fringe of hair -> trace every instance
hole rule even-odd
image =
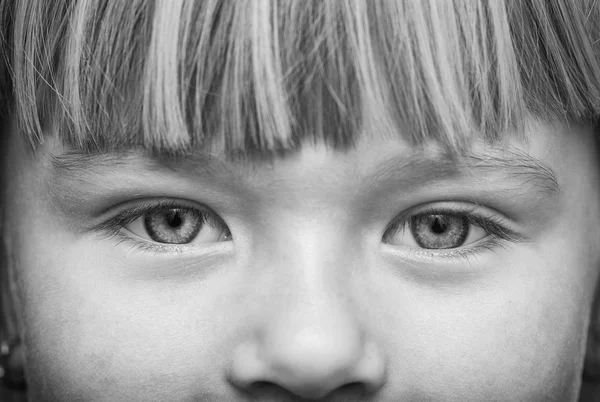
[[[134,146],[178,154],[198,145],[215,146],[225,152],[276,152],[295,148],[304,141],[323,141],[337,148],[350,147],[361,133],[374,132],[405,136],[415,144],[432,138],[455,150],[465,145],[473,135],[493,140],[507,130],[518,130],[526,115],[570,119],[594,119],[600,110],[600,73],[597,60],[600,11],[595,1],[499,0],[478,1],[452,0],[295,1],[159,0],[108,1],[104,0],[52,1],[16,0],[4,3],[1,12],[6,63],[0,82],[13,85],[6,104],[12,104],[21,129],[35,144],[51,131],[71,146],[89,151]]]

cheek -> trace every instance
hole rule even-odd
[[[217,311],[216,294],[226,286],[217,280],[209,281],[196,280],[186,284],[163,281],[136,281],[126,275],[124,251],[127,247],[115,248],[115,243],[72,234],[49,214],[43,212],[42,196],[24,196],[17,206],[19,219],[14,238],[20,246],[18,251],[19,279],[25,328],[25,343],[30,396],[35,400],[191,400],[192,396],[205,395],[205,401],[218,389],[228,348],[217,335],[228,332],[220,317],[227,317],[226,312]]]
[[[486,275],[451,286],[419,287],[405,286],[399,291],[397,278],[386,278],[376,285],[377,294],[385,296],[377,304],[397,307],[387,310],[378,328],[378,333],[387,334],[387,349],[390,354],[390,395],[407,395],[409,400],[479,401],[484,400],[575,401],[579,388],[593,287],[588,280],[593,269],[590,260],[582,259],[579,248],[565,249],[564,240],[546,241],[541,249],[515,248],[494,254],[494,264],[486,267],[489,271]],[[413,390],[408,394],[402,394],[403,390]],[[575,246],[577,238],[572,238]]]
[[[204,379],[202,392],[210,393],[215,374],[222,371],[221,362],[225,361],[224,350],[215,340],[219,325],[219,319],[209,320],[209,326],[202,319],[221,316],[215,310],[211,292],[194,285],[169,288],[163,285],[136,284],[122,280],[118,283],[104,274],[109,270],[118,270],[122,265],[92,248],[87,248],[84,241],[67,242],[55,235],[55,242],[23,256],[23,277],[25,296],[25,318],[27,323],[26,344],[33,390],[45,395],[55,395],[58,400],[65,397],[86,400],[153,400],[164,392],[164,399],[183,400],[197,394],[198,379]],[[60,249],[59,254],[51,249]]]

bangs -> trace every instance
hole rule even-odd
[[[526,116],[556,119],[596,119],[600,107],[600,77],[596,56],[598,12],[594,2],[502,1],[306,1],[144,0],[112,1],[105,0],[57,1],[21,0],[12,2],[3,9],[6,40],[9,45],[8,70],[13,85],[14,109],[21,130],[36,144],[47,134],[57,135],[69,146],[89,152],[135,147],[174,154],[185,153],[196,147],[209,147],[229,154],[290,151],[306,141],[321,141],[337,149],[350,148],[359,136],[373,133],[401,136],[416,144],[432,139],[458,150],[476,136],[492,141],[508,130],[520,130]]]

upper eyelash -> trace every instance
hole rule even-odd
[[[504,248],[508,242],[520,243],[528,240],[526,237],[513,230],[507,228],[505,223],[501,219],[494,216],[485,216],[474,212],[476,208],[462,209],[441,208],[437,207],[432,207],[412,214],[404,214],[396,218],[386,229],[382,240],[394,234],[409,223],[409,220],[417,216],[436,214],[443,215],[450,215],[466,217],[469,223],[483,228],[490,235],[481,241],[469,246],[462,246],[451,249],[411,249],[411,254],[421,259],[427,259],[438,260],[441,258],[449,262],[456,261],[462,263],[470,263],[474,257],[485,251],[494,251],[500,248]],[[393,231],[391,235],[387,235],[389,231]]]
[[[384,235],[384,239],[396,233],[407,225],[410,219],[421,216],[432,215],[446,215],[463,217],[467,219],[469,223],[478,226],[482,228],[496,239],[518,242],[526,239],[523,236],[516,232],[506,227],[501,219],[493,216],[485,216],[474,213],[474,208],[469,210],[464,210],[445,208],[437,208],[433,207],[413,214],[401,216],[395,219],[387,228]],[[387,234],[391,231],[391,235]],[[456,250],[458,249],[449,249]]]
[[[500,218],[492,216],[483,216],[472,211],[444,208],[430,208],[417,213],[398,217],[386,228],[384,238],[388,237],[389,232],[395,233],[408,224],[409,220],[419,216],[432,215],[453,215],[467,218],[469,223],[480,227],[493,236],[484,243],[470,249],[462,248],[448,249],[443,251],[425,249],[428,254],[438,254],[442,253],[458,257],[466,258],[469,254],[478,252],[480,248],[488,248],[498,246],[500,240],[519,242],[525,240],[523,236],[514,231],[507,228]],[[161,200],[152,204],[141,205],[128,209],[99,225],[98,229],[107,232],[110,237],[119,236],[122,241],[132,241],[134,248],[146,251],[182,251],[181,246],[173,244],[167,245],[145,241],[138,241],[120,232],[123,227],[146,214],[160,210],[172,208],[187,208],[199,211],[205,223],[215,219],[210,212],[201,208],[188,206],[181,202],[173,200]]]
[[[130,223],[144,215],[159,210],[173,208],[188,208],[173,200],[160,200],[151,204],[146,204],[138,205],[123,211],[106,221],[102,223],[97,228],[111,233],[114,230],[118,231],[124,226]]]
[[[190,206],[183,202],[174,200],[161,200],[148,204],[143,204],[127,209],[97,226],[97,230],[105,232],[110,237],[119,237],[120,242],[131,242],[134,249],[145,251],[153,251],[157,252],[166,251],[180,251],[183,249],[182,245],[174,244],[165,244],[153,242],[146,240],[137,240],[123,233],[122,230],[126,225],[149,213],[166,209],[192,209],[198,211],[202,219],[204,224],[211,224],[220,220],[214,214],[203,208]]]

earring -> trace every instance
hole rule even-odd
[[[26,381],[23,368],[22,346],[20,341],[17,337],[9,340],[4,340],[0,342],[0,379],[4,387],[12,389],[26,389]]]

